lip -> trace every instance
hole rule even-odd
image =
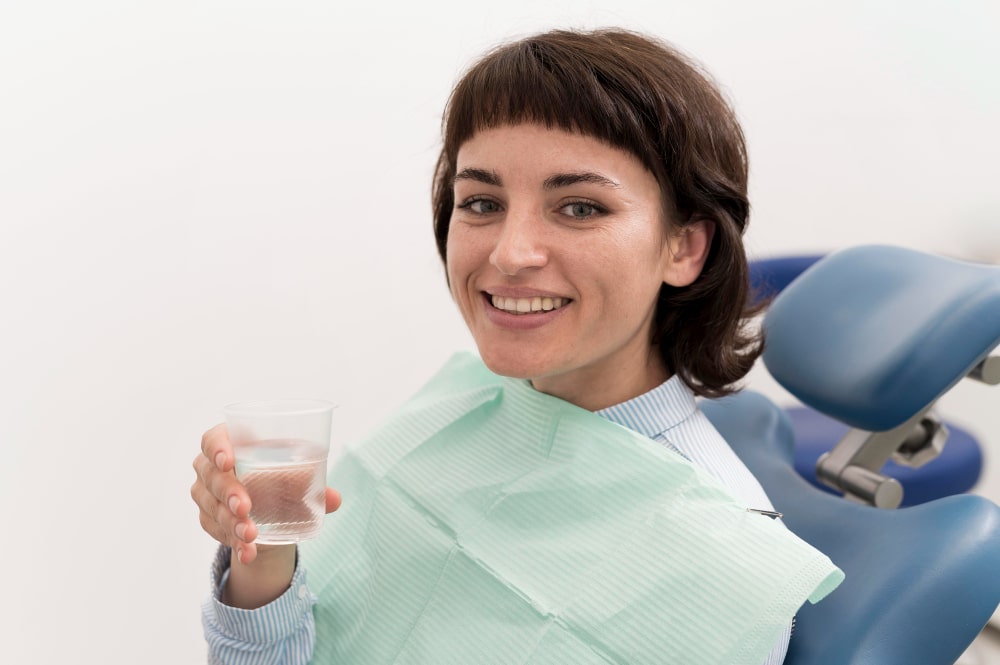
[[[555,292],[543,291],[535,289],[520,287],[494,287],[492,288],[487,288],[482,291],[487,297],[491,296],[497,296],[513,298],[528,298],[539,297],[562,298],[565,300],[573,300],[561,294]]]
[[[544,297],[562,297],[543,292],[527,289],[505,288],[503,289],[481,291],[481,299],[487,319],[494,325],[502,329],[520,331],[537,329],[550,323],[563,314],[573,303],[573,299],[566,299],[570,301],[559,309],[529,313],[514,314],[498,309],[492,305],[491,295],[515,298]]]

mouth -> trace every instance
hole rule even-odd
[[[483,292],[489,303],[496,309],[512,315],[528,315],[557,310],[569,304],[572,300],[568,298],[543,296],[538,296],[523,298],[517,298],[494,295]]]

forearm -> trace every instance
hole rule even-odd
[[[309,590],[306,581],[306,571],[300,567],[296,568],[291,580],[284,593],[271,602],[256,609],[239,609],[222,602],[222,590],[228,586],[229,577],[232,573],[228,548],[220,548],[212,573],[212,594],[202,606],[202,618],[205,635],[208,645],[208,661],[213,664],[228,664],[251,665],[255,663],[281,663],[285,665],[304,665],[311,660],[315,644],[315,624],[312,609],[317,599]]]
[[[221,599],[226,605],[242,609],[256,609],[273,601],[285,593],[291,583],[296,568],[296,545],[282,545],[280,546],[260,546],[255,560],[249,565],[241,563],[234,552],[231,556],[230,571],[227,583],[222,590]]]

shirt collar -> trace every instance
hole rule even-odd
[[[678,376],[675,375],[655,388],[630,400],[595,412],[608,420],[651,438],[664,433],[683,422],[693,414],[697,408],[694,394]]]

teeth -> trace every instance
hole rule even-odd
[[[513,298],[491,295],[491,301],[494,307],[510,313],[523,314],[558,309],[570,301],[567,299],[556,297]]]

